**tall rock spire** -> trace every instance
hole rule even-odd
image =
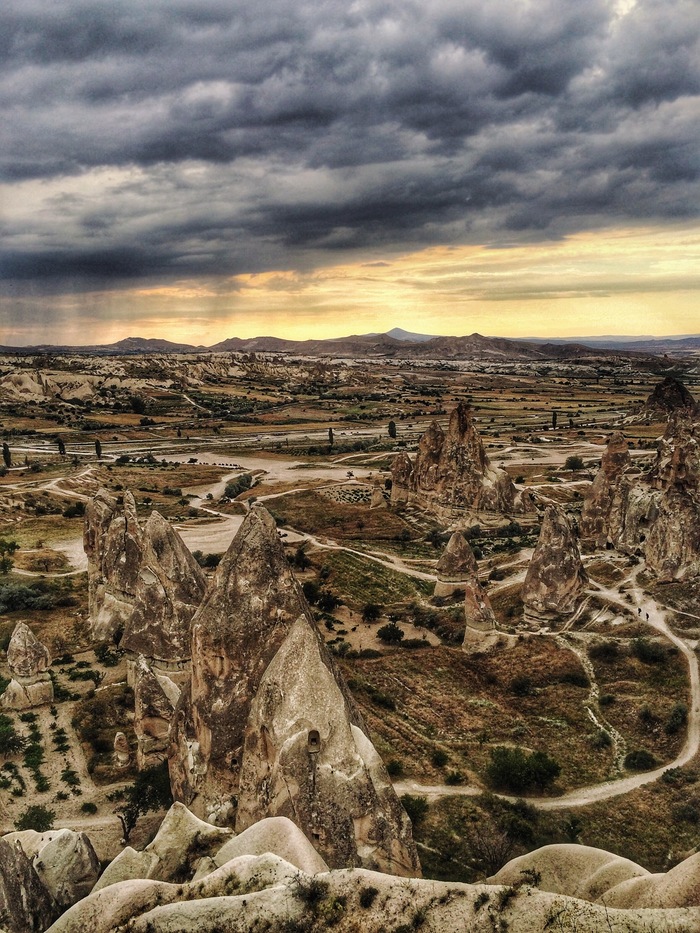
[[[244,828],[262,817],[282,815],[293,818],[331,866],[361,865],[406,875],[418,873],[419,867],[408,821],[385,770],[364,729],[364,725],[315,624],[285,556],[273,518],[261,505],[253,506],[219,566],[204,601],[193,620],[192,675],[176,711],[170,746],[170,767],[174,796],[202,817]]]

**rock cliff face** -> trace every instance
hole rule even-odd
[[[568,518],[555,507],[550,506],[546,511],[536,548],[530,561],[521,593],[526,615],[541,620],[549,619],[554,620],[573,612],[588,581],[582,562],[577,541]]]
[[[626,468],[619,452],[616,467],[606,452],[601,469],[586,498],[581,522],[582,536],[598,546],[614,546],[627,553],[643,556],[650,571],[661,582],[694,577],[700,574],[700,426],[682,415],[673,416],[658,447],[655,463],[647,474],[641,476]],[[620,442],[615,442],[616,449],[621,450]]]
[[[191,654],[191,621],[204,596],[207,581],[203,571],[172,526],[155,510],[146,523],[141,536],[141,561],[136,575],[133,610],[126,621],[121,646],[133,656],[144,655],[152,665],[165,670],[177,679],[178,673],[187,667]]]
[[[461,532],[454,532],[436,565],[437,580],[434,592],[434,596],[446,596],[458,590],[464,589],[464,584],[478,573],[478,566],[471,547]]]
[[[48,672],[50,661],[48,649],[34,635],[29,627],[20,621],[14,628],[7,651],[7,659],[12,679],[0,698],[0,705],[9,709],[21,709],[52,702],[54,698],[53,685]]]
[[[95,641],[111,641],[123,629],[133,610],[143,550],[142,534],[138,524],[134,499],[130,492],[125,492],[121,511],[116,500],[103,489],[86,505],[83,543],[88,562],[88,595],[89,613]]]
[[[221,562],[203,604],[193,619],[192,680],[179,702],[172,728],[169,762],[174,796],[203,818],[244,828],[264,816],[290,815],[331,865],[367,865],[402,874],[416,874],[419,867],[408,821],[381,762],[364,731],[362,720],[330,657],[287,562],[272,516],[261,506],[253,506]]]
[[[509,514],[535,511],[529,497],[518,492],[505,471],[493,467],[485,453],[483,444],[475,426],[471,409],[466,403],[460,403],[450,416],[447,432],[442,429],[437,421],[431,423],[420,440],[417,455],[412,465],[405,454],[395,459],[392,471],[392,502],[415,502],[446,517],[483,511]]]

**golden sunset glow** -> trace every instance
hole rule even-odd
[[[420,333],[462,335],[477,331],[486,335],[556,337],[611,334],[680,334],[698,331],[698,309],[694,300],[700,266],[700,234],[691,227],[582,233],[554,243],[493,249],[482,246],[435,247],[383,259],[369,258],[307,271],[282,270],[202,280],[186,280],[111,292],[94,292],[61,299],[64,341],[78,344],[121,339],[127,320],[129,333],[209,346],[230,336],[273,335],[298,340],[344,336],[353,333],[383,332],[397,326]],[[14,337],[19,342],[39,342],[38,330],[19,324]]]

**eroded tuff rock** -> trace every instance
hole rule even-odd
[[[413,484],[412,480],[413,472],[413,465],[411,459],[405,452],[401,452],[394,459],[392,463],[392,479],[391,498],[390,500],[392,504],[400,504],[408,501],[412,490]]]
[[[601,462],[601,467],[585,497],[580,524],[581,539],[591,541],[598,547],[604,547],[612,543],[611,535],[621,524],[620,510],[622,502],[621,497],[617,494],[624,475],[631,467],[628,443],[622,432],[614,432],[609,438]]]
[[[287,561],[272,516],[258,504],[251,509],[218,568],[206,598],[194,618],[191,689],[183,691],[173,723],[169,763],[174,796],[205,818],[245,828],[265,816],[290,815],[331,865],[367,864],[402,874],[417,874],[419,867],[409,823],[379,757],[365,733],[363,722],[322,640]]]
[[[527,615],[542,619],[555,619],[573,612],[583,591],[589,582],[582,564],[577,540],[568,518],[555,507],[551,506],[546,510],[537,545],[530,561],[521,593]]]
[[[475,574],[465,583],[465,633],[462,646],[464,651],[471,652],[487,650],[498,642],[499,638],[495,616],[487,594],[481,586]]]
[[[202,859],[211,859],[233,836],[232,830],[216,826],[199,819],[180,803],[176,803],[171,806],[153,840],[140,852],[128,846],[109,864],[93,888],[95,892],[114,884],[129,880],[148,879],[175,883],[190,880]]]
[[[181,690],[175,682],[165,675],[156,673],[149,665],[144,657],[140,656],[133,665],[132,673],[135,709],[134,728],[137,739],[137,765],[140,770],[156,765],[168,757],[169,731]]]
[[[446,596],[464,588],[465,583],[477,574],[478,570],[477,562],[470,545],[461,532],[454,532],[451,537],[436,566],[437,579],[434,591],[434,596]]]
[[[489,882],[499,884],[514,884],[524,873],[536,873],[540,890],[577,898],[619,909],[680,908],[697,908],[700,903],[700,854],[692,855],[666,873],[653,874],[630,860],[599,849],[581,845],[557,844],[543,847],[513,860],[506,864]],[[689,929],[696,928],[691,920]]]
[[[159,513],[154,511],[147,521],[141,536],[141,556],[136,575],[133,609],[125,623],[121,647],[133,656],[144,655],[152,665],[177,679],[180,672],[186,669],[191,655],[191,619],[204,598],[207,582],[205,574],[176,531]],[[129,666],[130,681],[133,659]]]
[[[400,878],[360,869],[332,871],[319,875],[306,874],[271,850],[259,855],[239,854],[203,876],[177,884],[152,879],[124,880],[99,889],[61,916],[48,933],[71,933],[88,928],[92,933],[109,933],[128,928],[133,933],[179,933],[184,930],[214,933],[221,930],[248,931],[263,926],[270,929],[312,929],[330,926],[339,933],[383,933],[402,924],[442,933],[459,930],[490,931],[497,928],[526,933],[538,933],[550,929],[574,930],[578,933],[645,933],[657,929],[677,933],[687,933],[700,927],[697,891],[680,877],[691,880],[695,865],[682,863],[666,875],[635,877],[634,871],[619,866],[619,876],[639,885],[636,902],[628,909],[587,901],[556,889],[577,885],[598,868],[616,875],[610,861],[625,862],[608,854],[579,847],[588,863],[582,870],[563,868],[563,878],[558,882],[543,859],[542,889],[530,885],[520,872],[506,883],[469,884]],[[649,895],[644,893],[644,882],[659,879],[660,902],[641,910]],[[371,907],[362,906],[361,895],[372,887],[376,892]],[[314,891],[313,904],[302,892]],[[571,852],[571,858],[581,863],[580,853]]]
[[[582,519],[582,532],[596,545],[614,546],[627,553],[643,556],[651,573],[661,582],[696,577],[700,572],[700,425],[681,415],[673,416],[658,446],[655,462],[648,473],[641,475],[626,469],[615,470],[604,463],[585,501]]]
[[[60,910],[55,900],[39,877],[30,859],[23,850],[19,841],[0,838],[0,927],[10,933],[41,933],[56,919]]]
[[[83,543],[88,562],[88,604],[94,639],[101,641],[111,641],[121,632],[133,612],[143,551],[142,534],[138,524],[135,502],[131,493],[125,491],[121,510],[116,499],[101,489],[86,505]]]
[[[518,492],[506,472],[491,465],[475,426],[471,408],[465,403],[460,403],[450,416],[448,428],[445,433],[437,421],[431,422],[419,442],[418,452],[413,464],[404,453],[395,458],[392,470],[392,503],[415,502],[446,517],[472,512],[522,513],[535,511],[529,496]]]
[[[113,745],[113,761],[118,768],[127,768],[131,761],[131,754],[127,737],[123,732],[116,732]]]
[[[9,709],[21,709],[54,702],[53,685],[48,672],[50,658],[48,650],[34,635],[30,628],[24,622],[18,622],[13,631],[7,650],[7,659],[12,679],[0,698],[0,706]]]
[[[665,420],[673,414],[680,413],[686,416],[692,416],[698,412],[698,406],[695,400],[683,383],[673,377],[669,376],[657,384],[646,400],[642,408],[628,419],[632,423],[645,422],[651,422]]]

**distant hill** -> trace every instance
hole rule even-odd
[[[153,338],[129,337],[112,344],[96,346],[68,346],[0,347],[0,353],[18,355],[51,354],[128,355],[143,354],[192,354],[225,352],[290,354],[315,357],[374,357],[406,359],[524,361],[582,359],[604,356],[692,356],[700,352],[700,336],[658,338],[636,337],[597,337],[571,341],[560,339],[543,340],[490,337],[475,333],[465,336],[436,336],[412,333],[398,327],[386,333],[354,335],[327,339],[292,340],[271,336],[247,338],[233,337],[207,347]]]
[[[409,332],[399,327],[396,327],[391,330],[386,332],[386,336],[388,336],[398,340],[418,342],[422,342],[436,339],[434,335],[428,335]]]

